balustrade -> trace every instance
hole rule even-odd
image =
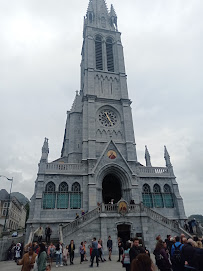
[[[168,174],[169,172],[168,168],[162,167],[146,167],[142,166],[144,167],[139,167],[139,171],[138,171],[139,173],[148,174]]]
[[[72,172],[70,173],[75,172],[83,172],[84,170],[84,168],[82,164],[76,164],[60,163],[47,163],[46,166],[46,172]]]

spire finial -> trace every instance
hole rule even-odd
[[[151,163],[151,159],[147,146],[145,146],[145,155],[146,165],[147,167],[151,167],[152,166]]]
[[[42,154],[40,162],[41,163],[45,162],[46,164],[48,161],[49,147],[48,140],[49,139],[45,137],[45,138],[42,149]]]
[[[170,156],[166,147],[165,145],[164,147],[164,156],[166,163],[166,167],[172,167],[171,161],[170,160]]]

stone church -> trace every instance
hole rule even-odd
[[[137,158],[131,107],[132,101],[129,99],[121,34],[118,30],[117,17],[115,10],[111,4],[110,12],[104,0],[90,0],[84,22],[81,67],[81,89],[76,94],[71,110],[67,112],[67,119],[65,127],[64,139],[60,158],[52,162],[48,162],[48,156],[49,152],[48,139],[45,139],[33,196],[31,200],[31,206],[29,219],[27,223],[27,240],[40,225],[44,228],[49,224],[53,231],[52,238],[60,238],[66,245],[73,238],[77,245],[85,239],[89,242],[95,236],[102,239],[105,245],[109,234],[112,238],[115,252],[117,248],[117,236],[122,237],[124,241],[136,236],[140,238],[145,245],[151,249],[154,245],[156,235],[161,234],[164,239],[168,233],[176,235],[183,231],[181,225],[186,218],[183,203],[168,152],[165,146],[164,155],[167,167],[152,167],[150,159],[150,155],[147,146],[145,152],[146,166],[140,164]],[[75,220],[77,212],[81,218]],[[82,210],[86,214],[81,216]]]

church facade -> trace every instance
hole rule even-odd
[[[154,244],[155,236],[161,233],[165,236],[171,233],[177,234],[182,230],[181,223],[186,219],[183,202],[181,198],[168,151],[165,146],[164,153],[166,167],[152,167],[147,146],[145,152],[146,166],[141,165],[137,158],[131,107],[131,100],[129,99],[121,34],[118,30],[116,13],[113,7],[109,11],[104,0],[90,0],[84,23],[81,69],[81,89],[76,94],[71,110],[67,112],[67,118],[62,149],[60,158],[52,162],[48,162],[49,146],[46,138],[42,150],[42,156],[40,161],[38,174],[35,184],[35,190],[31,201],[30,216],[28,222],[27,238],[37,227],[51,225],[53,232],[53,236],[57,237],[59,233],[65,244],[74,238],[78,244],[85,239],[90,241],[95,236],[106,242],[108,235],[111,235],[116,249],[116,240],[119,235],[125,240],[135,236],[139,236],[148,247]],[[82,209],[86,214],[75,221],[76,212],[81,216]]]

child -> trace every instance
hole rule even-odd
[[[68,247],[67,245],[63,251],[63,265],[67,266],[68,255],[69,255],[68,251]]]

